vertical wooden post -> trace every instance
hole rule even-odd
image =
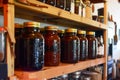
[[[4,4],[4,27],[6,27],[9,33],[7,37],[7,44],[6,42],[7,46],[6,52],[7,54],[6,55],[7,59],[8,71],[8,77],[15,75],[14,74],[14,52],[13,48],[14,50],[14,45],[11,43],[14,43],[14,5],[8,4]]]
[[[104,44],[105,48],[104,49],[105,57],[104,70],[104,80],[107,80],[107,59],[108,55],[107,57],[108,51],[108,45],[107,47],[108,43],[108,31],[106,29],[104,32]],[[108,10],[107,5],[107,1],[105,0],[104,5],[104,24],[106,24],[107,25],[108,21],[108,13],[107,8]],[[106,27],[107,27],[107,26],[106,26]]]

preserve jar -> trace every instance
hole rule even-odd
[[[22,48],[23,42],[22,38],[23,39],[22,35],[23,31],[23,26],[21,24],[15,23],[15,38],[16,42],[15,47],[15,68],[20,68],[23,62],[23,60],[21,60],[21,58],[23,55],[22,56],[23,50],[23,46]]]
[[[63,9],[64,9],[65,0],[56,0],[56,7]]]
[[[80,40],[80,60],[79,58],[80,62],[82,60],[86,60],[88,56],[88,41],[86,37],[86,31],[82,30],[78,30],[78,36]]]
[[[81,72],[79,71],[72,73],[71,74],[70,80],[81,80]]]
[[[0,27],[0,63],[4,63],[6,54],[6,34],[7,32],[5,28],[4,27]]]
[[[66,11],[70,11],[71,9],[71,1],[73,0],[65,0],[65,9]]]
[[[44,39],[42,35],[40,33],[40,28],[39,30],[40,24],[41,23],[35,22],[26,22],[24,23],[24,27],[23,42],[24,42],[23,45],[24,49],[24,53],[23,53],[24,55],[22,59],[24,59],[24,69],[27,70],[39,70],[43,68],[44,62]]]
[[[58,35],[57,31],[57,27],[53,26],[46,26],[45,29],[45,36],[44,34],[45,42],[45,66],[58,66],[60,62],[60,52],[61,54],[60,49],[60,37]]]
[[[65,34],[61,41],[63,48],[61,50],[61,62],[66,63],[77,63],[79,61],[80,47],[80,42],[78,37],[77,36],[77,29],[71,28],[69,28],[65,30]]]
[[[80,4],[80,0],[75,0],[75,13],[78,14],[79,14],[79,10],[81,10],[79,8]]]
[[[52,5],[52,6],[56,6],[56,0],[46,0],[46,3]]]
[[[98,43],[97,45],[97,39],[95,37],[95,32],[91,31],[89,31],[87,32],[88,46],[88,58],[91,59],[95,59],[97,54],[97,47]]]

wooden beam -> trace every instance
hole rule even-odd
[[[8,77],[15,75],[14,74],[14,56],[15,58],[14,53],[14,44],[13,43],[15,42],[14,37],[14,5],[6,4],[4,4],[4,14],[3,12],[4,18],[4,26],[8,31],[9,32],[7,36],[7,40],[6,45],[7,45],[6,54],[7,59],[6,62],[7,60],[8,70]]]

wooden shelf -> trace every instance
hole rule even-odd
[[[92,4],[93,3],[102,3],[108,0],[90,0]],[[83,1],[84,1],[85,0],[83,0]]]
[[[105,58],[99,58],[97,59],[84,61],[78,62],[80,63],[72,64],[67,64],[61,63],[60,66],[52,67],[46,67],[42,70],[40,71],[30,72],[18,70],[15,71],[15,75],[21,80],[43,80],[58,76],[69,73],[79,70],[82,70],[87,68],[90,67],[101,64],[105,63]]]
[[[105,24],[95,21],[93,21],[93,20],[82,17],[76,14],[71,13],[62,9],[60,9],[56,7],[40,2],[36,0],[28,0],[31,2],[35,4],[40,6],[44,6],[44,9],[43,7],[39,7],[33,6],[28,5],[17,2],[14,2],[15,6],[15,16],[19,18],[29,19],[30,20],[47,22],[61,25],[66,25],[68,27],[74,27],[80,29],[78,28],[82,29],[89,30],[93,29],[91,30],[105,29],[103,30],[107,29]]]

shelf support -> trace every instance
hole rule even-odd
[[[10,77],[14,75],[14,56],[15,58],[14,53],[14,45],[15,41],[14,36],[14,5],[8,4],[4,4],[3,8],[4,6],[3,10],[4,8],[4,14],[3,12],[4,18],[4,26],[7,30],[8,32],[6,44],[7,45],[6,48],[6,60],[8,67],[8,77]]]
[[[107,80],[107,52],[108,54],[107,50],[108,51],[107,47],[108,43],[107,44],[108,40],[107,42],[108,39],[107,30],[108,29],[104,30],[104,43],[105,49],[104,47],[104,52],[105,56],[104,54],[105,58],[104,69],[104,73],[103,80]],[[107,24],[108,22],[108,10],[106,9],[108,9],[107,5],[107,1],[105,0],[104,5],[104,24]],[[107,27],[107,26],[106,25],[106,27]]]

